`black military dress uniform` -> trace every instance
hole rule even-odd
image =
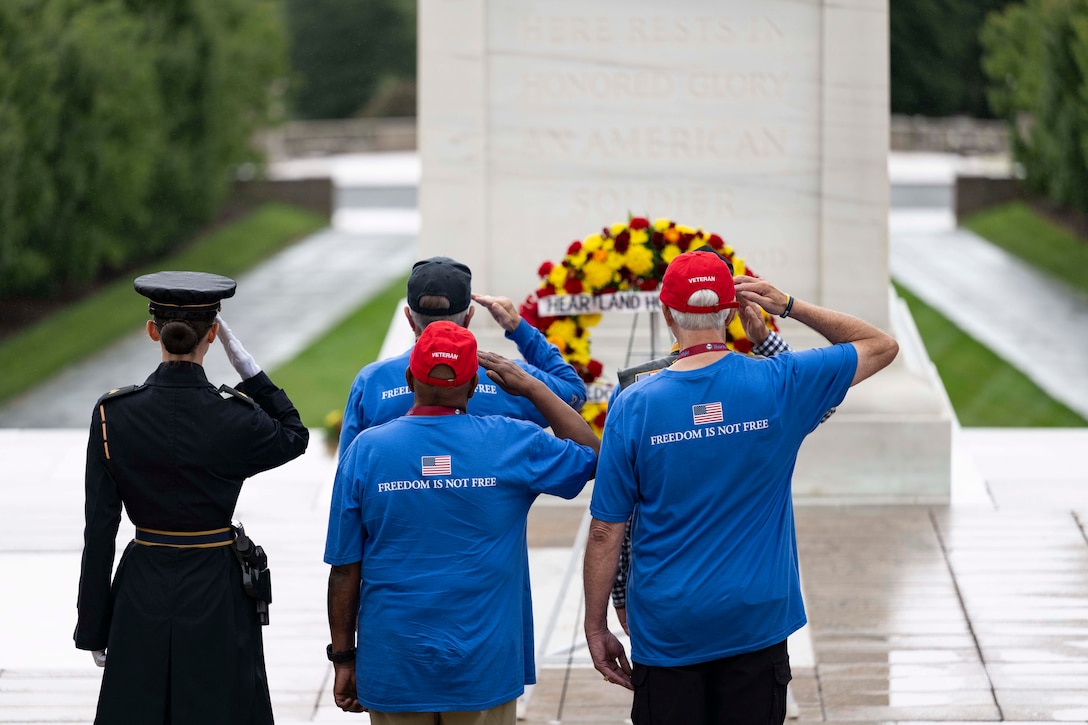
[[[273,722],[256,601],[245,594],[239,562],[229,544],[231,519],[244,479],[298,457],[307,447],[308,433],[290,399],[262,371],[233,389],[212,387],[198,363],[164,361],[143,384],[105,394],[93,411],[86,461],[86,524],[75,639],[77,649],[108,650],[95,723],[269,723]],[[212,299],[216,310],[224,289],[186,277],[188,297],[179,304],[188,314]],[[130,541],[110,582],[122,505],[142,541]],[[158,299],[175,300],[171,289],[158,289]],[[153,544],[156,537],[174,544]],[[158,315],[170,315],[160,304]]]

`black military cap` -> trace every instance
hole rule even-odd
[[[450,258],[438,256],[419,261],[414,264],[407,283],[407,301],[411,309],[418,313],[433,316],[445,316],[457,314],[467,309],[471,302],[471,270],[465,265]],[[448,308],[425,308],[420,305],[420,296],[443,296],[449,299],[450,304]]]
[[[220,308],[220,300],[234,296],[237,282],[227,277],[208,273],[183,271],[163,271],[138,277],[134,282],[135,291],[150,299],[149,311],[153,316],[204,320],[213,319]]]

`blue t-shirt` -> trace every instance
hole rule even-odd
[[[648,666],[682,666],[758,650],[781,641],[806,623],[800,586],[790,482],[799,446],[830,408],[842,402],[856,372],[857,356],[854,345],[846,344],[758,359],[730,353],[707,367],[691,371],[666,370],[632,384],[615,398],[606,422],[590,510],[595,519],[621,523],[634,515],[627,605],[633,660]]]
[[[454,415],[448,416],[406,416],[362,432],[340,460],[334,486],[324,562],[339,566],[362,561],[356,669],[359,701],[370,710],[393,712],[476,711],[506,703],[522,694],[526,671],[534,671],[532,647],[524,647],[524,632],[532,633],[531,609],[524,608],[524,583],[528,577],[525,517],[540,492],[573,499],[592,475],[596,458],[592,449],[551,435],[534,424],[495,416]]]
[[[411,408],[414,399],[405,379],[411,349],[398,356],[369,364],[360,371],[353,382],[345,408],[339,443],[339,452],[341,456],[360,431],[403,415]],[[507,333],[506,337],[515,343],[524,360],[514,361],[532,375],[542,381],[560,398],[579,411],[586,401],[586,385],[571,365],[565,361],[557,348],[546,340],[539,331],[523,320],[513,333]],[[542,427],[547,427],[547,422],[535,407],[525,398],[508,394],[488,378],[482,366],[478,372],[479,380],[475,393],[469,400],[467,412],[477,415],[498,415],[533,422]]]

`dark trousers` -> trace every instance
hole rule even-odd
[[[787,685],[792,678],[786,640],[765,649],[692,665],[672,667],[633,665],[632,679],[635,690],[632,709],[633,725],[781,725],[785,720]]]

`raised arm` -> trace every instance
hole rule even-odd
[[[564,359],[558,349],[548,341],[541,332],[523,320],[512,302],[508,298],[473,294],[473,300],[487,309],[498,324],[503,327],[507,338],[515,343],[529,373],[543,382],[568,405],[577,410],[582,408],[586,400],[586,387],[576,370]]]
[[[486,369],[488,377],[508,393],[525,397],[536,407],[547,422],[556,437],[571,440],[581,445],[591,448],[595,454],[599,452],[600,441],[579,412],[572,408],[541,381],[531,375],[515,363],[495,353],[484,351],[478,351],[479,363]]]
[[[855,316],[821,307],[787,295],[765,280],[742,275],[734,278],[738,298],[742,303],[749,302],[757,304],[769,313],[781,315],[789,305],[788,315],[819,333],[833,344],[851,343],[857,351],[858,365],[851,385],[856,385],[892,363],[898,352],[898,343],[891,336],[867,322]]]

